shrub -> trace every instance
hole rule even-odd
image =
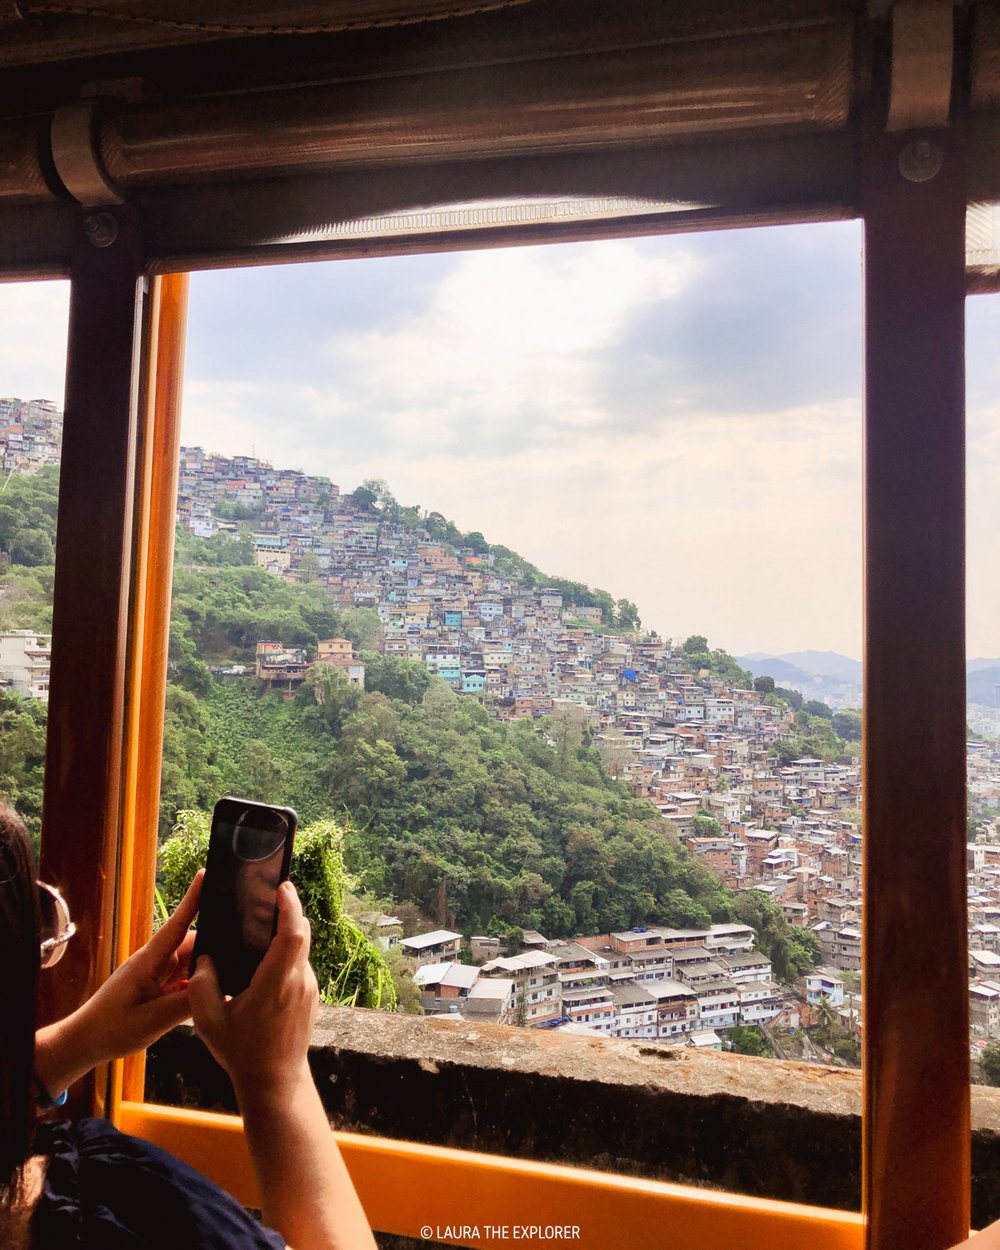
[[[312,929],[311,960],[324,1002],[389,1010],[396,1009],[396,993],[391,973],[379,949],[346,914],[343,907],[345,884],[341,832],[333,820],[315,822],[298,832],[292,858],[291,873]],[[196,871],[206,862],[209,837],[209,816],[199,810],[180,811],[171,834],[162,844],[159,851],[158,908],[161,917],[177,905]]]

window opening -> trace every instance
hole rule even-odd
[[[52,606],[69,287],[66,282],[9,283],[0,286],[0,482],[0,798],[18,809],[37,844],[40,837],[52,624]]]
[[[995,537],[1000,521],[993,484],[996,472],[996,368],[993,349],[1000,320],[1000,297],[988,295],[967,301],[967,566],[968,838],[968,919],[970,1044],[972,1083],[991,1086],[1000,1082],[1000,1020],[997,1013],[1000,1000],[1000,883],[1000,660],[995,659],[997,596],[993,567]],[[972,1224],[978,1228],[1000,1217],[1000,1209],[988,1193],[976,1192]]]
[[[325,985],[328,998],[548,1029],[857,1065],[860,1053],[859,718],[859,404],[857,226],[837,225],[196,274],[192,281],[161,810],[161,891],[169,902],[204,837],[204,812],[225,791],[294,804],[347,861],[349,913],[392,975]]]

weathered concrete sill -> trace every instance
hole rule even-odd
[[[330,1120],[336,1127],[418,1141],[571,1164],[855,1211],[860,1206],[860,1076],[857,1072],[689,1050],[667,1050],[645,1043],[347,1009],[323,1008],[315,1030],[311,1062]],[[146,1093],[153,1101],[218,1110],[235,1110],[229,1083],[188,1026],[169,1033],[150,1053]],[[976,1227],[1000,1217],[1000,1090],[975,1089],[973,1096],[973,1222]]]

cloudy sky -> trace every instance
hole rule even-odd
[[[196,274],[192,280],[183,438],[226,454],[251,451],[279,466],[326,474],[347,491],[367,477],[384,477],[399,500],[439,512],[517,550],[547,572],[578,579],[635,601],[646,624],[673,638],[697,632],[735,653],[816,648],[860,655],[860,326],[860,226],[841,224]],[[1000,297],[969,301],[970,655],[1000,655],[1000,580],[995,575],[995,537],[1000,523],[1000,362],[994,348],[1000,328]],[[0,393],[61,399],[65,288],[24,284],[0,288]]]

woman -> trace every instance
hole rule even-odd
[[[375,1242],[328,1125],[308,1068],[307,1052],[317,1005],[316,980],[308,963],[309,927],[293,887],[287,881],[278,889],[278,933],[247,990],[227,1001],[221,993],[211,959],[201,956],[189,985],[184,979],[194,940],[189,928],[197,912],[202,873],[198,875],[171,919],[83,1005],[66,1019],[35,1032],[34,1009],[39,968],[55,963],[73,931],[49,887],[36,883],[32,852],[23,824],[12,809],[0,803],[0,965],[4,970],[3,1009],[0,1014],[0,1245],[8,1250],[60,1250],[64,1247],[98,1245],[104,1250],[277,1247],[287,1244],[298,1250],[374,1250]],[[36,1108],[97,1064],[141,1049],[190,1015],[199,1034],[233,1081],[262,1197],[263,1229],[217,1187],[166,1153],[95,1120],[35,1127]]]

